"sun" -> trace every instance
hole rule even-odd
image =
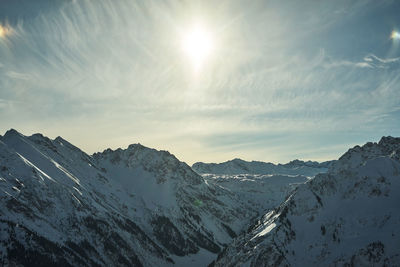
[[[201,25],[197,25],[183,35],[182,42],[182,48],[185,53],[190,60],[195,70],[195,71],[199,71],[202,66],[208,58],[214,48],[214,43],[212,33],[202,26]]]

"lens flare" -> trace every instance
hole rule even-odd
[[[390,38],[394,40],[399,40],[400,38],[400,33],[394,30],[393,30],[391,34]]]
[[[5,30],[1,24],[0,26],[0,37],[3,37],[5,34]]]
[[[9,26],[0,24],[0,38],[2,38],[8,35],[10,32],[11,31]]]

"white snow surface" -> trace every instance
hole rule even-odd
[[[248,174],[230,175],[208,174],[203,174],[204,179],[210,184],[216,185],[225,189],[237,196],[241,201],[250,206],[260,215],[276,207],[284,200],[287,195],[299,185],[304,183],[311,178],[299,175],[295,176],[283,175],[266,175]]]
[[[346,153],[330,167],[328,173],[318,175],[313,179],[301,185],[280,205],[273,211],[268,213],[255,223],[249,232],[241,234],[219,256],[214,266],[400,266],[400,211],[398,203],[400,203],[400,138],[383,137],[379,143],[368,143],[361,147],[357,146]]]
[[[135,144],[125,149],[107,150],[90,156],[60,137],[52,140],[40,134],[25,136],[12,129],[0,138],[0,262],[4,265],[41,266],[45,265],[80,266],[207,266],[211,261],[218,266],[400,266],[400,214],[398,206],[400,199],[400,138],[385,137],[378,143],[368,143],[351,149],[338,160],[326,163],[305,162],[296,160],[286,164],[251,163],[237,168],[238,160],[228,168],[214,169],[215,173],[195,171],[166,151],[159,151]]]
[[[18,253],[25,253],[38,247],[43,251],[44,243],[38,243],[43,236],[53,249],[41,253],[47,260],[56,258],[58,264],[81,265],[112,265],[116,261],[123,265],[143,265],[148,266],[172,264],[172,256],[183,257],[189,255],[194,262],[201,260],[200,249],[212,250],[211,254],[216,255],[223,244],[229,242],[231,238],[222,225],[234,223],[240,218],[240,212],[236,211],[237,206],[225,206],[217,200],[215,193],[224,190],[206,185],[202,177],[198,175],[168,152],[161,152],[138,145],[133,145],[125,150],[107,151],[89,156],[60,137],[51,140],[39,134],[27,137],[11,129],[0,140],[0,197],[1,248],[9,247],[10,254],[20,244],[26,249]],[[12,260],[7,253],[7,249],[1,249],[0,260]],[[166,238],[174,239],[184,243],[169,247]],[[89,244],[84,252],[74,250],[86,242]],[[227,201],[232,200],[232,194],[225,192]],[[19,236],[14,234],[15,229],[23,229]],[[207,214],[212,220],[202,220]],[[203,205],[193,205],[196,200]],[[62,247],[63,251],[59,252],[57,247]],[[31,235],[35,236],[35,240],[31,240]],[[214,236],[221,237],[217,241]]]
[[[25,136],[11,129],[0,140],[0,261],[5,265],[32,265],[36,260],[38,265],[103,266],[119,265],[124,266],[165,266],[175,264],[179,266],[204,266],[214,260],[223,247],[231,242],[233,237],[246,229],[252,219],[280,203],[288,192],[308,179],[303,176],[275,176],[261,175],[235,176],[199,175],[168,152],[151,149],[138,144],[130,145],[127,149],[107,150],[90,156],[60,137],[52,140],[40,134]]]

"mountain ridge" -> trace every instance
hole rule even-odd
[[[309,176],[313,176],[319,172],[324,172],[333,164],[334,160],[322,162],[321,163],[314,161],[304,161],[296,159],[284,164],[275,164],[270,162],[254,161],[247,161],[237,158],[220,163],[209,163],[197,162],[192,165],[192,168],[196,171],[201,174],[213,173],[214,174],[277,174],[290,175],[299,174]]]
[[[227,266],[247,264],[251,266],[281,266],[301,264],[316,266],[333,264],[346,265],[397,265],[400,261],[400,253],[396,246],[400,241],[400,215],[398,211],[400,180],[400,138],[382,136],[381,141],[351,148],[337,160],[316,169],[314,163],[293,160],[286,168],[296,174],[199,174],[168,151],[160,151],[137,144],[130,145],[125,149],[107,150],[89,155],[61,137],[51,139],[41,134],[26,136],[13,129],[0,136],[0,262],[4,265],[20,265],[105,266],[109,265],[132,266],[161,266],[180,265],[205,266],[212,262],[216,266]]]
[[[350,149],[333,164],[327,173],[318,175],[314,178],[296,188],[281,205],[266,214],[259,220],[255,222],[249,231],[238,236],[218,257],[212,265],[217,266],[235,266],[239,265],[254,266],[325,266],[329,265],[352,266],[397,266],[400,262],[400,250],[398,246],[400,242],[400,215],[398,208],[400,181],[400,138],[384,137],[377,143],[370,142],[362,146],[356,146]]]
[[[0,243],[0,259],[8,264],[35,264],[34,255],[43,262],[65,265],[108,265],[116,262],[120,265],[134,266],[149,265],[167,265],[177,262],[193,261],[201,266],[204,261],[209,262],[225,243],[229,242],[233,233],[241,228],[242,223],[239,219],[242,211],[255,215],[255,212],[243,207],[236,211],[242,205],[233,200],[234,196],[222,188],[209,185],[186,164],[181,162],[167,152],[161,152],[138,145],[133,145],[125,149],[111,150],[91,156],[61,138],[52,140],[40,134],[25,136],[11,129],[0,140],[0,188],[4,195],[1,199],[0,228],[2,239]],[[222,203],[218,195],[224,196],[226,202]],[[101,241],[105,237],[109,238],[106,244]],[[19,254],[27,255],[21,258]]]

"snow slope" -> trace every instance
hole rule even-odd
[[[246,205],[248,205],[257,212],[257,216],[263,214],[267,211],[271,210],[284,201],[286,196],[299,185],[304,183],[310,179],[304,176],[272,175],[255,175],[251,174],[241,175],[229,175],[207,174],[203,174],[204,179],[210,184],[214,184],[216,186],[221,187],[233,193],[241,201]]]
[[[295,160],[285,164],[280,164],[276,165],[271,163],[256,161],[246,161],[239,159],[234,159],[221,163],[208,163],[196,162],[192,167],[195,171],[201,174],[257,174],[294,175],[300,175],[312,177],[319,173],[324,173],[333,162],[334,161],[329,161],[320,163],[311,161],[306,162],[299,160]]]
[[[60,137],[53,140],[38,134],[27,137],[11,129],[0,140],[0,262],[4,265],[19,264],[33,266],[53,265],[72,266],[114,266],[154,266],[178,264],[183,265],[203,266],[212,261],[221,250],[245,225],[242,217],[253,217],[256,213],[255,209],[245,205],[231,192],[221,187],[209,184],[189,167],[167,152],[150,149],[140,145],[131,145],[126,149],[108,150],[90,156]]]
[[[327,174],[319,174],[315,178],[300,186],[277,208],[267,213],[254,224],[249,231],[238,236],[218,257],[213,266],[400,266],[400,260],[400,138],[384,137],[377,143],[368,143],[361,147],[357,146],[351,149],[332,165]]]

